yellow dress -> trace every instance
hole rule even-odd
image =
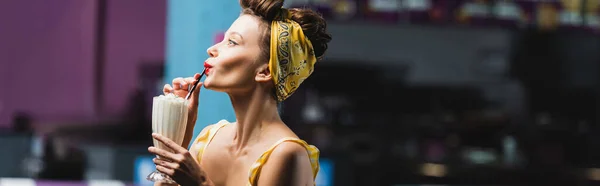
[[[259,157],[257,161],[254,163],[249,171],[248,186],[256,186],[258,178],[263,165],[266,163],[270,155],[276,147],[280,144],[284,142],[294,142],[299,144],[305,147],[309,155],[310,160],[313,174],[313,180],[315,179],[317,174],[319,170],[319,164],[318,160],[319,156],[319,150],[315,146],[307,144],[306,142],[300,139],[296,138],[287,137],[279,140],[275,143]],[[219,129],[226,125],[230,123],[225,120],[221,120],[216,124],[212,125],[207,132],[197,137],[194,143],[196,145],[200,144],[201,145],[198,149],[197,160],[199,163],[206,146],[211,141]]]

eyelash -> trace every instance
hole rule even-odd
[[[228,39],[228,45],[237,45],[239,44],[234,41],[230,39]]]

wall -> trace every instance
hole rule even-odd
[[[8,93],[8,92],[4,90],[8,89],[8,79],[6,75],[8,72],[8,64],[10,63],[3,61],[5,60],[0,60],[0,127],[1,127],[5,126],[3,124],[9,122],[4,119],[8,117],[7,107],[6,96],[4,95]],[[0,43],[0,51],[9,51],[8,50],[7,45],[4,45]],[[0,16],[0,23],[1,25],[4,21],[5,20],[1,18],[3,16]],[[0,52],[0,56],[1,55],[3,54]],[[0,14],[2,14],[1,11]]]
[[[6,127],[10,122],[10,118],[14,111],[23,110],[32,113],[38,120],[51,121],[79,118],[88,118],[95,114],[93,99],[95,94],[93,87],[94,78],[93,69],[96,0],[1,0],[0,8],[0,60],[0,127]],[[158,61],[164,59],[165,22],[166,0],[108,0],[107,51],[106,49],[104,108],[111,113],[122,111],[128,95],[135,87],[137,80],[137,67],[143,60]]]
[[[0,127],[5,126],[9,123],[12,112],[20,110],[31,112],[40,118],[45,118],[57,116],[88,115],[93,114],[92,64],[94,24],[95,1],[67,0],[48,1],[44,0],[2,0],[0,4],[0,42],[0,60],[4,73],[0,74],[2,93],[0,100],[4,108],[0,113]]]
[[[511,44],[511,32],[499,29],[480,29],[449,27],[417,26],[386,26],[374,24],[357,24],[353,25],[334,23],[328,24],[328,29],[333,37],[326,55],[326,59],[338,60],[342,62],[363,62],[374,64],[393,66],[398,65],[407,65],[411,68],[407,77],[409,82],[419,84],[457,84],[470,83],[477,76],[482,74],[474,69],[479,65],[487,65],[478,60],[478,56],[482,50],[490,49],[504,51],[508,51]],[[500,62],[508,62],[506,59]]]
[[[108,0],[107,49],[104,82],[104,111],[108,113],[118,113],[122,111],[128,102],[128,97],[133,90],[137,87],[138,81],[138,66],[144,62],[158,62],[163,60],[165,51],[166,0]]]

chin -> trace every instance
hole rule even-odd
[[[204,81],[203,84],[204,88],[215,91],[219,92],[223,92],[222,88],[221,88],[217,85],[210,81]]]
[[[203,84],[204,88],[208,89],[213,90],[214,88],[213,84],[209,81],[204,81]]]

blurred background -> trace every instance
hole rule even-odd
[[[330,186],[377,185],[596,185],[600,183],[600,133],[598,112],[600,79],[600,0],[286,0],[286,7],[309,7],[321,12],[328,19],[328,29],[333,36],[324,60],[318,63],[315,72],[283,106],[283,120],[301,137],[321,150],[321,167],[316,185]],[[155,169],[146,147],[152,145],[150,116],[151,98],[161,93],[163,84],[175,77],[188,76],[201,70],[201,64],[207,57],[206,48],[222,38],[222,34],[240,13],[237,0],[0,0],[0,148],[0,185],[146,185],[145,176]],[[226,95],[203,89],[196,132],[222,118],[234,121]]]

